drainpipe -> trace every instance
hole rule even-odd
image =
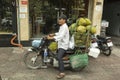
[[[18,44],[20,44],[20,11],[19,6],[20,8],[19,4],[19,0],[16,0],[17,12],[17,23],[18,35],[17,34],[18,38],[17,36],[18,40]]]

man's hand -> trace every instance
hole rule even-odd
[[[49,35],[48,34],[47,39],[50,40],[55,39]]]
[[[55,36],[54,32],[53,34],[49,34],[50,38],[51,37]]]

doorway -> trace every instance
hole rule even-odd
[[[118,0],[106,0],[104,1],[103,14],[103,18],[101,19],[106,20],[109,22],[109,27],[107,27],[106,32],[107,35],[114,36],[120,36],[120,10],[119,12],[120,8],[120,1]]]

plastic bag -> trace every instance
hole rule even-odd
[[[88,54],[88,55],[93,57],[94,58],[98,58],[98,57],[100,53],[100,49],[96,48],[90,48],[90,50]]]
[[[32,47],[34,47],[38,48],[39,47],[41,43],[41,39],[39,40],[33,40],[32,43]]]
[[[75,44],[74,39],[74,35],[72,35],[69,42],[69,47],[70,49],[74,49]]]

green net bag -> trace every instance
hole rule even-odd
[[[71,55],[70,58],[70,62],[71,66],[73,69],[82,68],[88,65],[88,57],[87,53],[82,53],[78,50],[74,53],[76,54]]]

